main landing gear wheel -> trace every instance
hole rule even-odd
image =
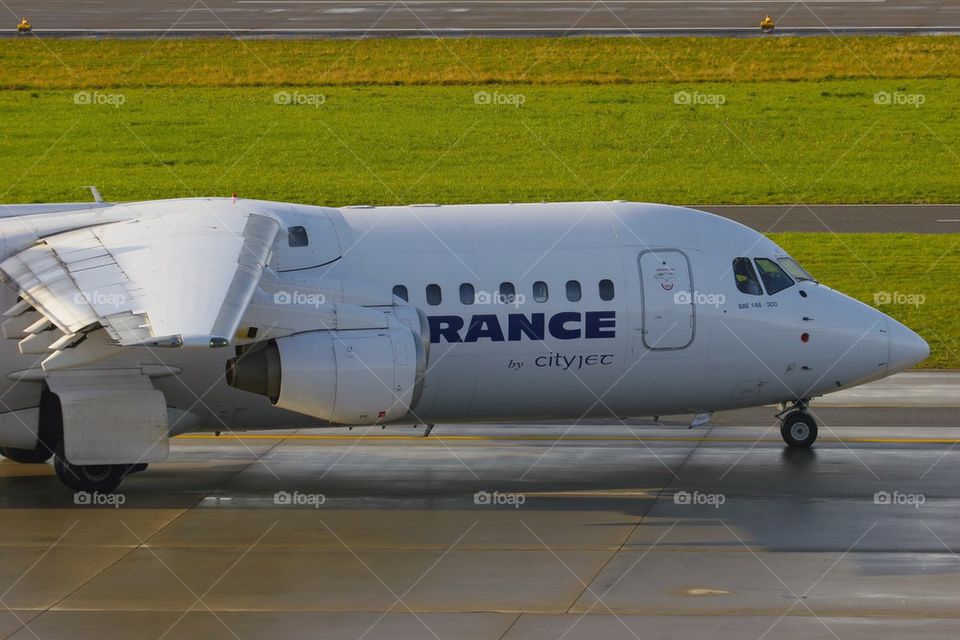
[[[38,464],[47,462],[55,453],[43,443],[38,443],[37,447],[33,449],[21,449],[5,447],[0,448],[0,455],[1,455],[15,462],[29,464]]]
[[[69,462],[64,458],[62,447],[57,453],[54,465],[57,476],[68,487],[76,491],[82,491],[90,493],[112,493],[128,475],[146,470],[147,464],[77,465]]]
[[[783,419],[780,430],[783,439],[788,446],[796,448],[808,448],[814,443],[818,436],[818,432],[816,420],[808,413],[804,411],[797,410],[790,413]]]

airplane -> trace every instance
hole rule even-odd
[[[3,281],[0,398],[0,446],[5,457],[24,464],[53,461],[59,480],[76,491],[114,492],[124,478],[168,457],[170,438],[187,433],[281,428],[594,419],[696,414],[691,426],[703,425],[715,411],[780,404],[781,437],[789,447],[810,448],[819,433],[809,400],[906,370],[929,356],[928,344],[902,323],[819,282],[769,238],[739,223],[691,208],[627,202],[324,207],[234,198],[192,198],[110,204],[98,199],[88,204],[10,205],[0,208],[0,277]]]

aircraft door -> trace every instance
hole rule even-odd
[[[694,290],[690,262],[686,254],[678,249],[658,249],[642,251],[638,257],[642,296],[642,325],[641,330],[644,347],[653,350],[672,350],[683,349],[693,342],[695,330]]]
[[[280,216],[284,227],[276,240],[270,265],[275,271],[282,272],[297,271],[324,266],[340,258],[343,253],[335,224],[327,213],[316,213],[304,214],[275,207],[271,210]]]

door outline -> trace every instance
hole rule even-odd
[[[644,347],[652,351],[663,351],[682,350],[688,348],[694,341],[696,334],[696,306],[694,302],[695,295],[694,278],[692,267],[689,257],[684,251],[674,248],[664,248],[662,249],[647,249],[640,252],[637,258],[637,265],[640,284],[641,308],[640,312],[641,320],[641,336]],[[649,345],[646,339],[647,333],[647,305],[643,270],[641,265],[642,257],[649,253],[656,254],[671,253],[678,253],[686,262],[689,286],[690,302],[690,315],[691,329],[689,341],[681,346],[659,347]]]

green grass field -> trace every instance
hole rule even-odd
[[[206,39],[145,41],[131,40],[44,40],[25,38],[0,42],[0,87],[51,88],[175,86],[250,86],[452,84],[620,84],[650,82],[753,81],[783,81],[847,79],[960,78],[960,37],[942,37],[705,38],[422,39],[320,40],[272,40],[246,41]]]
[[[955,106],[960,102],[960,81],[852,81],[739,83],[650,83],[633,85],[324,87],[286,87],[280,95],[324,104],[276,104],[276,88],[187,88],[0,91],[0,115],[7,133],[0,139],[0,175],[6,176],[2,201],[67,200],[82,196],[82,185],[97,184],[106,197],[121,200],[238,192],[246,196],[325,204],[545,200],[626,199],[675,203],[960,202],[960,123]],[[926,98],[921,107],[874,104],[875,93],[896,90]],[[517,96],[523,106],[475,103],[480,96]],[[93,101],[124,100],[123,105],[73,103],[76,95]],[[723,100],[722,106],[679,104],[689,100]]]
[[[0,175],[9,176],[0,189],[4,201],[61,200],[78,197],[82,184],[97,184],[109,198],[126,199],[237,191],[247,196],[326,204],[619,198],[677,203],[960,202],[960,124],[955,107],[960,101],[960,37],[753,39],[702,38],[436,39],[343,41],[129,40],[72,40],[10,39],[0,42]],[[476,104],[477,94],[503,97],[505,104]],[[276,104],[278,91],[307,103]],[[78,95],[93,104],[74,104]]]
[[[11,39],[0,41],[0,202],[65,201],[89,198],[82,186],[95,183],[107,199],[124,200],[238,193],[242,196],[329,205],[615,199],[683,203],[781,203],[960,202],[960,37],[915,38],[448,40],[288,41],[179,40],[166,42]],[[960,304],[959,236],[788,234],[775,238],[825,282],[870,303],[881,292],[924,295],[923,305],[891,304],[882,309],[921,331],[934,348],[927,366],[960,367],[960,328],[949,313]]]

